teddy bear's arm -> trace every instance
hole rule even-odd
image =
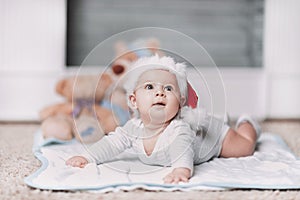
[[[41,110],[39,114],[41,120],[43,120],[51,116],[57,115],[58,114],[62,114],[71,115],[72,113],[72,103],[68,102],[64,103],[62,103],[48,106]]]
[[[114,113],[110,110],[102,107],[98,105],[95,105],[95,111],[98,119],[103,130],[106,134],[115,130],[115,129],[119,124],[117,117],[112,114]]]

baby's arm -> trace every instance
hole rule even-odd
[[[131,147],[131,141],[127,134],[125,133],[127,129],[122,128],[124,127],[118,127],[114,133],[111,133],[107,136],[105,136],[100,140],[88,148],[87,152],[80,155],[74,156],[70,158],[66,161],[66,165],[83,168],[84,167],[89,163],[93,162],[97,164],[103,163],[114,158],[114,157],[122,152],[126,149]]]
[[[187,168],[181,167],[177,167],[179,168],[172,169],[174,170],[163,178],[164,183],[174,183],[176,184],[180,182],[188,182],[189,179],[191,175],[191,170]]]
[[[66,161],[66,165],[68,165],[74,167],[78,167],[83,168],[87,165],[85,164],[88,164],[88,161],[85,157],[81,156],[74,156],[70,158]]]
[[[175,126],[174,134],[175,138],[171,141],[169,149],[169,153],[171,160],[173,168],[174,167],[173,171],[166,176],[164,177],[163,181],[166,183],[171,183],[188,182],[189,178],[192,176],[193,170],[193,160],[194,154],[193,147],[192,147],[196,136],[194,131],[190,129],[189,125],[185,123],[180,124],[180,126],[176,127]]]

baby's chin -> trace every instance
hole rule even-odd
[[[163,108],[156,107],[149,109],[149,117],[151,121],[152,124],[162,124],[167,123],[175,116],[169,116],[171,115],[167,113]]]

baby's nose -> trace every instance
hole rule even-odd
[[[155,95],[157,96],[155,97],[164,97],[165,95],[164,91],[160,89],[157,90]]]

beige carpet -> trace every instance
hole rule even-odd
[[[136,190],[128,192],[122,191],[114,193],[98,194],[84,191],[80,192],[48,191],[44,191],[30,188],[24,184],[23,179],[39,168],[40,163],[33,155],[31,150],[33,142],[33,133],[39,128],[39,124],[35,123],[0,123],[0,199],[43,199],[47,200],[60,199],[152,199],[156,200],[161,199],[237,199],[285,199],[300,199],[300,190],[289,190],[285,191],[271,190],[241,190],[219,191],[204,191],[182,192],[152,192],[141,190]],[[300,157],[300,120],[295,121],[284,121],[267,121],[262,124],[263,130],[281,135],[295,153]]]

